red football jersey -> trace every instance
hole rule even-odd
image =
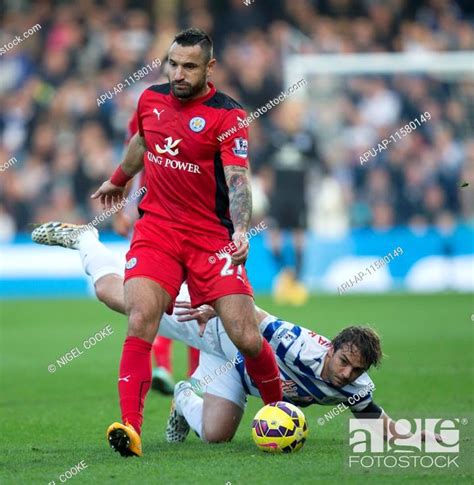
[[[209,82],[210,92],[201,98],[182,103],[170,90],[170,83],[148,87],[142,94],[138,102],[137,113],[139,134],[144,137],[147,148],[144,158],[147,192],[140,204],[141,211],[156,218],[158,222],[168,224],[179,229],[228,238],[232,235],[234,229],[230,218],[228,190],[223,167],[229,165],[248,167],[248,129],[238,123],[246,118],[246,113],[236,101],[219,91]]]

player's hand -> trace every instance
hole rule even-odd
[[[174,313],[178,316],[177,320],[181,322],[186,322],[196,320],[200,323],[206,324],[208,320],[216,315],[215,311],[211,306],[207,305],[202,305],[197,308],[192,308],[190,301],[176,301],[175,306],[178,310]]]
[[[249,242],[246,236],[245,232],[240,231],[236,230],[232,237],[233,242],[237,249],[231,256],[231,260],[233,265],[237,266],[245,263],[247,259],[249,252]]]
[[[99,199],[102,204],[104,209],[109,209],[113,206],[121,201],[124,195],[124,187],[120,187],[113,184],[107,179],[95,193],[91,195],[91,199]]]
[[[198,308],[193,308],[190,302],[186,301],[175,301],[175,308],[180,309],[175,311],[175,313],[179,322],[187,322],[195,320],[198,322],[200,330],[200,336],[204,334],[205,327],[209,319],[217,315],[214,310],[211,306],[207,305],[203,305]]]

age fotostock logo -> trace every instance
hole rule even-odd
[[[468,423],[467,419],[424,418],[406,419],[399,419],[391,426],[387,425],[383,419],[358,419],[354,418],[349,420],[349,444],[350,450],[347,463],[350,469],[358,468],[362,470],[387,468],[396,470],[437,468],[435,469],[457,469],[461,466],[459,462],[460,452],[460,438],[461,428]],[[440,441],[436,440],[435,435],[441,437]]]

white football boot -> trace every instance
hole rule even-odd
[[[89,231],[98,239],[98,233],[97,229],[88,227],[87,225],[79,225],[54,221],[51,221],[40,225],[34,229],[31,235],[32,240],[36,243],[45,245],[56,246],[72,249],[78,249],[77,245],[80,237],[84,232]]]
[[[174,388],[174,398],[171,404],[170,414],[167,422],[166,431],[166,441],[169,443],[177,443],[184,442],[190,430],[190,427],[183,415],[179,405],[181,399],[186,399],[186,396],[190,396],[193,391],[190,383],[186,381],[179,381]]]

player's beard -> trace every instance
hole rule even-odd
[[[208,80],[204,77],[199,83],[194,86],[186,82],[177,83],[173,81],[171,82],[171,86],[173,93],[177,98],[185,100],[194,98],[201,93],[204,89]],[[177,89],[177,86],[181,87]]]

